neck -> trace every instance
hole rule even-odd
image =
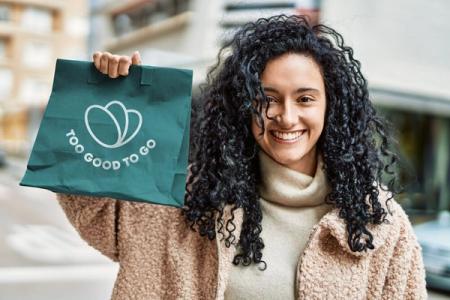
[[[315,159],[316,163],[314,166],[313,176],[298,171],[284,165],[280,164],[260,149],[259,154],[261,178],[259,189],[260,196],[266,200],[288,206],[313,206],[322,204],[326,195],[330,190],[326,175],[323,170],[323,162],[321,156]]]

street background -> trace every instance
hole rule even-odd
[[[87,245],[68,222],[53,193],[46,190],[19,186],[51,89],[56,58],[90,60],[96,50],[128,55],[139,49],[144,64],[194,69],[193,96],[198,95],[198,85],[204,81],[208,68],[214,64],[219,49],[241,25],[248,21],[280,13],[308,15],[312,23],[321,22],[334,28],[343,35],[345,43],[354,48],[354,56],[361,62],[363,74],[368,78],[371,97],[378,110],[393,123],[403,163],[399,176],[406,189],[397,199],[409,215],[423,248],[430,299],[450,299],[450,81],[450,2],[445,0],[367,0],[306,0],[300,1],[228,0],[18,0],[0,0],[0,299],[109,299],[117,272],[118,266]]]

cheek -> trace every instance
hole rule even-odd
[[[256,141],[258,141],[262,139],[262,135],[261,137],[260,135],[262,131],[262,128],[258,127],[257,121],[255,116],[252,116],[251,127],[252,134]]]
[[[325,114],[324,110],[320,109],[309,115],[310,117],[306,119],[305,118],[305,122],[311,131],[312,138],[320,136],[323,130],[325,121]]]

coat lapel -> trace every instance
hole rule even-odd
[[[297,267],[295,294],[296,299],[366,299],[367,287],[370,283],[370,272],[374,272],[372,260],[377,250],[387,243],[390,235],[395,234],[396,227],[391,226],[394,218],[388,213],[387,217],[388,223],[370,224],[366,226],[373,236],[374,249],[370,249],[363,252],[353,252],[348,245],[348,237],[345,220],[339,218],[339,209],[334,208],[325,215],[313,228],[307,246],[301,256],[301,260]]]
[[[373,241],[374,249],[370,249],[366,251],[360,252],[355,252],[351,250],[348,244],[348,237],[345,220],[339,217],[339,209],[335,208],[329,212],[322,217],[318,224],[320,228],[324,231],[328,232],[337,242],[341,249],[350,254],[358,257],[365,256],[371,253],[383,245],[389,233],[389,228],[388,224],[381,224],[377,225],[373,224],[369,224],[366,226],[373,236]],[[388,214],[387,218],[389,223],[391,220],[391,216]],[[318,237],[322,239],[325,235],[323,234]]]

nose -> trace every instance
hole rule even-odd
[[[277,116],[278,118],[279,125],[285,128],[289,128],[298,123],[299,119],[300,111],[292,103],[292,101],[285,101],[284,105],[282,106],[281,110]]]

